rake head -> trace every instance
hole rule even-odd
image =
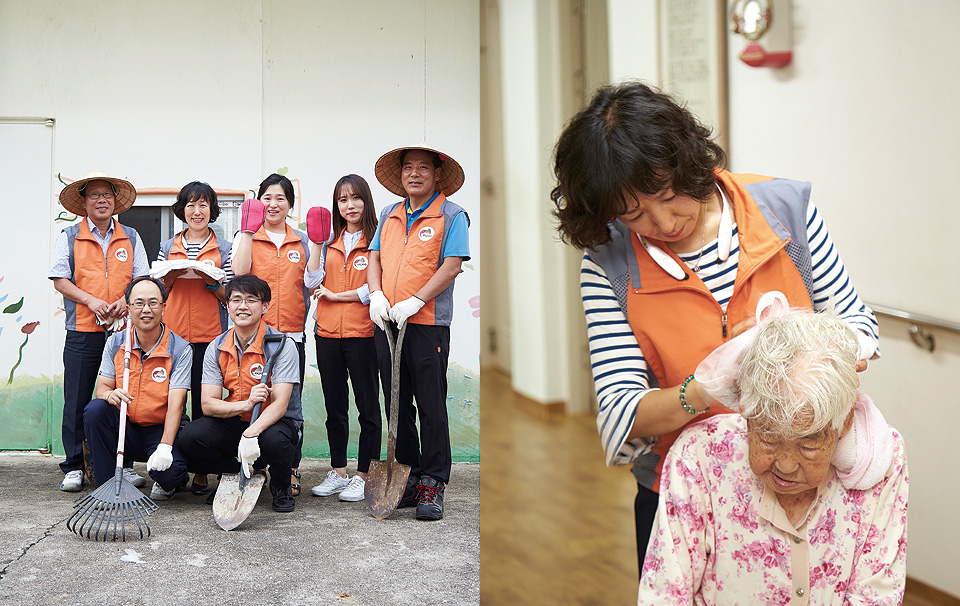
[[[108,481],[91,493],[76,502],[74,509],[66,524],[68,529],[81,536],[95,540],[126,540],[127,526],[129,522],[131,537],[135,525],[141,539],[150,535],[150,529],[145,518],[159,507],[123,477],[122,468],[117,467],[113,481]]]

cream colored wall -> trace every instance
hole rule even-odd
[[[96,168],[127,178],[138,187],[178,187],[197,178],[220,188],[255,189],[264,176],[284,166],[296,181],[305,207],[330,204],[335,179],[354,171],[370,182],[378,209],[397,199],[375,180],[373,165],[381,153],[425,140],[452,155],[465,168],[466,185],[452,198],[470,212],[472,257],[457,280],[450,360],[476,375],[479,370],[479,236],[479,4],[474,0],[422,0],[418,2],[313,0],[122,2],[76,2],[5,0],[0,4],[0,117],[35,116],[54,118],[53,171],[72,181]],[[55,303],[48,309],[49,282],[21,286],[37,301],[42,322],[30,342],[47,341],[51,362],[17,370],[50,376],[57,375],[63,335],[62,316],[54,317]],[[63,186],[54,178],[33,203],[42,210],[37,223],[55,234],[64,226],[54,222],[60,209],[55,197]],[[13,199],[4,199],[4,209],[12,209]]]
[[[954,178],[960,122],[955,106],[960,90],[960,72],[947,66],[950,58],[960,57],[960,41],[953,30],[960,19],[960,5],[951,0],[934,0],[911,4],[908,11],[897,3],[845,3],[793,0],[794,62],[783,70],[749,68],[735,57],[745,42],[730,36],[730,162],[733,170],[811,180],[813,195],[853,281],[864,300],[957,321],[960,272],[955,247],[960,218]],[[885,320],[881,322],[881,359],[872,363],[862,379],[863,387],[905,439],[911,478],[910,488],[908,574],[959,596],[960,520],[954,514],[960,493],[951,465],[960,457],[960,443],[954,435],[960,424],[960,399],[948,380],[960,373],[960,336],[934,331],[940,346],[932,355],[910,343],[904,322]]]

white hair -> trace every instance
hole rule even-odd
[[[840,431],[855,402],[859,381],[857,376],[858,340],[852,329],[836,316],[828,313],[812,313],[804,311],[790,311],[760,323],[755,339],[745,352],[739,369],[740,411],[744,418],[762,423],[766,430],[789,439],[817,433],[827,427]]]

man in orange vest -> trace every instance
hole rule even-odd
[[[137,230],[117,223],[112,217],[130,208],[136,199],[136,190],[130,182],[95,171],[80,180],[69,184],[60,192],[60,203],[67,211],[84,218],[80,222],[63,229],[56,242],[49,276],[57,291],[63,295],[66,327],[66,335],[63,353],[64,371],[64,402],[62,426],[62,441],[66,456],[60,467],[65,474],[60,489],[73,492],[81,490],[83,482],[83,410],[93,393],[106,338],[105,329],[127,316],[124,289],[132,279],[149,273],[149,262]],[[137,486],[142,486],[146,480],[128,468],[128,478]]]
[[[411,466],[410,480],[398,507],[417,506],[417,520],[440,520],[443,516],[443,490],[449,479],[452,459],[446,405],[450,326],[452,320],[454,279],[460,273],[462,261],[470,259],[468,236],[469,219],[465,210],[448,199],[464,182],[463,170],[453,158],[429,147],[417,146],[397,149],[383,155],[376,164],[376,176],[383,186],[404,199],[382,209],[377,231],[369,247],[368,284],[370,291],[370,314],[377,327],[375,337],[383,391],[388,399],[391,392],[391,371],[389,350],[384,329],[394,330],[384,322],[390,319],[398,325],[407,324],[401,355],[400,400],[396,456],[398,461]],[[416,423],[418,414],[421,431],[418,439]]]
[[[155,500],[165,500],[173,497],[176,488],[185,483],[187,476],[187,465],[178,448],[176,437],[185,419],[183,412],[187,391],[191,386],[192,346],[182,338],[168,330],[161,321],[168,292],[158,280],[145,276],[134,279],[124,291],[133,329],[128,388],[124,390],[122,386],[127,329],[111,336],[107,341],[103,355],[94,399],[84,409],[84,426],[94,463],[94,477],[99,485],[112,479],[115,466],[121,402],[127,402],[127,410],[124,451],[131,460],[146,461],[149,474],[155,481],[150,496]]]
[[[296,508],[291,486],[291,469],[296,456],[303,419],[300,400],[299,355],[294,341],[286,336],[280,344],[267,343],[265,336],[284,334],[269,327],[263,319],[271,305],[271,293],[268,283],[253,274],[243,274],[226,284],[227,309],[234,327],[210,342],[204,357],[201,400],[204,416],[187,424],[181,434],[181,447],[193,472],[203,474],[236,473],[241,469],[248,478],[253,471],[270,467],[270,488],[273,499],[272,508],[278,512],[291,512]],[[261,383],[265,363],[276,347],[280,349],[266,383]],[[259,401],[262,405],[260,416],[251,423],[253,409]],[[212,505],[214,493],[207,499]]]

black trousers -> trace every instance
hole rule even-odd
[[[192,343],[193,357],[191,372],[191,388],[190,392],[191,404],[191,419],[196,420],[203,416],[201,403],[203,360],[208,343]]]
[[[241,470],[237,457],[238,446],[242,432],[249,427],[249,423],[237,417],[221,418],[205,416],[186,424],[179,433],[178,440],[180,450],[186,459],[188,468],[192,472],[202,474],[237,473]],[[270,481],[272,489],[284,489],[290,485],[292,463],[299,437],[299,433],[293,421],[287,418],[282,418],[261,433],[258,440],[262,456],[253,463],[256,468],[270,467]]]
[[[428,475],[446,484],[449,480],[452,459],[446,403],[447,389],[447,369],[450,335],[449,326],[407,324],[401,355],[398,428],[397,433],[396,456],[398,461],[411,466],[411,476]],[[374,328],[378,363],[388,418],[391,392],[391,369],[389,348],[384,331]],[[419,437],[416,423],[419,418]]]
[[[659,495],[651,490],[638,484],[638,492],[635,502],[636,531],[638,560],[639,565],[638,572],[642,575],[642,571],[646,552],[657,510]]]
[[[347,383],[348,377],[352,385],[360,429],[357,471],[368,472],[371,460],[380,460],[382,421],[377,380],[377,358],[374,338],[328,338],[316,336],[316,351],[327,417],[325,424],[331,455],[331,466],[335,468],[345,467],[347,462],[347,446],[349,435],[349,395]]]
[[[98,486],[114,478],[119,433],[120,409],[101,399],[93,399],[84,409],[85,430],[94,463],[94,476]],[[132,461],[147,461],[157,448],[163,435],[164,424],[141,426],[131,423],[128,418],[126,422],[124,451],[125,457]],[[166,471],[150,471],[149,475],[166,491],[173,490],[187,479],[187,466],[183,456],[179,449],[179,439],[175,439],[172,452],[174,461]]]
[[[64,473],[82,469],[83,465],[82,447],[84,439],[84,427],[83,410],[92,397],[105,344],[106,334],[102,332],[83,332],[67,330],[63,352],[64,376],[63,382],[64,402],[62,421],[62,441],[66,456],[60,467]],[[123,386],[118,377],[118,387]]]

